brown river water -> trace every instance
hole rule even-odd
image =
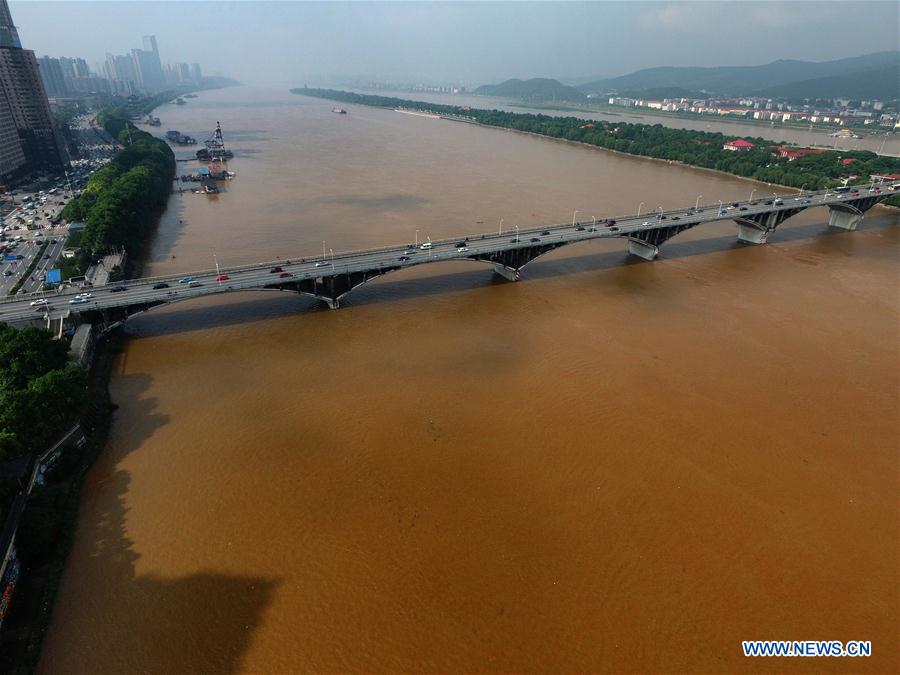
[[[482,263],[442,263],[396,273],[350,293],[338,312],[320,308],[312,299],[273,291],[219,296],[150,312],[127,323],[128,342],[110,386],[117,409],[108,448],[87,477],[76,534],[40,663],[41,673],[500,671],[894,671],[898,662],[898,478],[900,301],[898,213],[878,206],[855,232],[830,231],[825,209],[811,210],[784,223],[763,247],[737,244],[733,223],[698,227],[665,244],[654,263],[628,258],[622,241],[587,242],[551,253],[524,268],[519,284],[500,280]],[[166,128],[205,138],[218,119],[237,157],[228,165],[237,175],[220,196],[173,195],[144,271],[153,275],[243,263],[342,250],[459,234],[568,221],[657,208],[736,199],[771,188],[726,176],[515,133],[355,106],[336,116],[330,102],[245,87],[214,91],[156,111]],[[745,639],[873,641],[868,659],[746,659],[740,650]]]

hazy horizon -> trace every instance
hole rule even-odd
[[[189,2],[12,0],[9,4],[24,46],[40,55],[84,57],[93,69],[110,53],[121,54],[140,46],[143,34],[156,34],[163,63],[198,62],[206,73],[231,77],[246,83],[284,82],[317,84],[352,79],[403,82],[478,84],[516,78],[548,77],[574,81],[611,77],[654,66],[758,65],[780,59],[823,61],[900,48],[900,2],[861,2],[850,5],[833,2],[600,2],[596,3],[446,2]],[[73,25],[99,27],[95,30],[71,32]]]

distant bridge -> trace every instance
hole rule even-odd
[[[666,211],[508,231],[465,236],[437,241],[343,253],[331,257],[294,259],[152,278],[143,278],[92,289],[92,297],[79,301],[75,297],[85,289],[74,289],[10,298],[0,301],[0,322],[17,323],[72,317],[109,326],[154,307],[198,297],[227,292],[265,289],[291,291],[312,296],[334,309],[350,291],[382,275],[408,267],[449,260],[468,260],[486,263],[507,280],[517,281],[524,266],[542,255],[566,245],[593,239],[625,239],[629,253],[648,260],[655,259],[662,244],[681,232],[706,223],[728,220],[736,222],[739,241],[762,245],[783,221],[809,208],[828,207],[830,226],[853,231],[871,207],[900,192],[900,184],[888,187],[872,186],[836,191],[809,192],[796,196],[690,207]]]

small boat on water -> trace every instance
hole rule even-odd
[[[185,105],[186,102],[185,102],[183,98],[180,97],[175,100],[175,104],[178,105]]]
[[[346,110],[340,107],[334,107],[332,110],[333,113],[342,114],[347,114]]]

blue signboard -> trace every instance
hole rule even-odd
[[[12,255],[6,254],[3,257],[4,261],[13,261],[13,262],[17,260],[16,255]]]
[[[46,277],[46,284],[61,284],[61,270],[57,269],[52,269],[47,272]]]

